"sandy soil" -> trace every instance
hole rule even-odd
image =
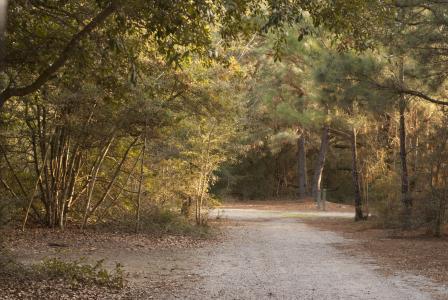
[[[446,286],[448,285],[448,227],[445,228],[445,236],[440,238],[433,237],[425,228],[405,231],[380,228],[374,219],[366,222],[359,222],[355,223],[350,220],[335,218],[308,218],[303,220],[308,224],[320,230],[336,232],[349,239],[356,240],[356,243],[342,244],[338,246],[350,255],[361,256],[366,255],[375,259],[383,268],[384,272],[391,274],[398,271],[403,271],[427,277]]]
[[[421,277],[397,275],[386,277],[378,271],[378,267],[371,261],[363,260],[347,255],[336,249],[333,245],[352,242],[332,232],[319,231],[294,218],[285,217],[283,212],[247,210],[245,214],[241,209],[227,209],[222,217],[232,219],[236,217],[240,222],[229,228],[229,239],[219,247],[197,252],[200,259],[193,272],[201,278],[200,285],[193,286],[187,291],[181,291],[175,296],[188,299],[398,299],[432,299],[431,293],[425,291],[433,288],[433,283]]]
[[[223,237],[218,241],[189,245],[188,239],[179,247],[172,247],[168,241],[166,247],[150,246],[143,241],[131,242],[120,238],[115,242],[92,248],[64,249],[55,253],[47,253],[40,251],[35,254],[16,244],[21,257],[28,261],[42,258],[46,254],[62,257],[68,259],[84,256],[93,261],[97,259],[105,258],[111,266],[116,262],[122,263],[129,274],[129,287],[119,299],[323,299],[391,299],[448,299],[448,291],[444,285],[434,283],[422,276],[396,272],[388,275],[382,272],[376,261],[367,256],[359,257],[351,255],[339,246],[353,244],[353,241],[337,233],[321,230],[304,223],[304,213],[351,218],[353,213],[349,211],[319,212],[311,210],[279,209],[272,207],[265,207],[258,209],[243,206],[221,208],[210,215],[223,227]]]

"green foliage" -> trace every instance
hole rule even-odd
[[[379,218],[377,218],[379,225],[385,228],[400,228],[402,219],[400,215],[402,210],[401,209],[400,194],[397,188],[400,184],[399,175],[394,172],[390,172],[387,176],[382,177],[374,183],[371,189],[371,198],[376,200],[372,205],[372,212]]]
[[[412,189],[417,199],[429,198],[440,207],[427,209],[442,212],[445,184],[431,172],[437,164],[435,157],[445,155],[426,145],[436,145],[434,138],[444,135],[442,111],[426,104],[414,105],[416,99],[445,98],[446,78],[447,5],[438,2],[419,0],[405,5],[392,1],[362,0],[286,1],[223,0],[203,1],[157,1],[150,5],[144,0],[120,1],[19,1],[10,1],[0,81],[0,222],[21,219],[24,208],[32,221],[62,228],[69,222],[83,224],[115,222],[118,215],[125,224],[138,223],[163,231],[188,231],[188,221],[194,218],[197,224],[205,223],[208,208],[215,204],[215,195],[248,198],[295,197],[298,179],[306,177],[311,181],[318,158],[322,128],[330,128],[330,148],[324,170],[323,184],[328,188],[330,199],[348,203],[352,197],[350,140],[353,132],[357,133],[361,183],[365,202],[373,198],[385,220],[396,218],[397,192],[399,135],[396,102],[402,96],[406,103],[407,146],[410,150]],[[297,166],[298,153],[305,154],[307,165]],[[438,183],[429,190],[420,183]],[[305,140],[305,151],[297,143]]]
[[[258,148],[248,152],[233,163],[224,164],[217,172],[219,180],[213,185],[212,189],[213,193],[217,194],[224,198],[229,197],[246,200],[255,199],[266,199],[280,197],[294,197],[295,191],[294,186],[284,182],[279,183],[279,178],[285,170],[289,171],[296,166],[290,162],[295,160],[295,152],[293,147],[286,147],[277,152],[270,148]],[[293,185],[294,178],[287,177]],[[294,169],[291,173],[294,177]]]
[[[109,271],[103,267],[104,260],[99,260],[93,265],[88,264],[78,261],[67,262],[56,258],[46,259],[40,264],[33,265],[33,269],[41,276],[45,278],[63,280],[73,284],[91,284],[119,289],[123,288],[125,284],[125,276],[123,268],[120,264],[117,263],[113,271]]]
[[[188,235],[192,236],[203,237],[208,236],[210,232],[208,226],[196,226],[191,223],[188,219],[181,215],[177,212],[174,212],[165,208],[160,208],[154,207],[153,209],[147,210],[143,212],[142,221],[142,227],[146,232],[162,234]]]
[[[15,258],[6,247],[5,247],[3,238],[0,238],[0,276],[15,276],[13,275],[24,273],[24,269],[22,264],[17,263]]]

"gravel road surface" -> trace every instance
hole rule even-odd
[[[343,299],[379,299],[383,300],[432,299],[429,293],[422,292],[420,284],[425,285],[423,277],[421,282],[398,275],[386,277],[379,272],[373,263],[348,256],[334,248],[335,243],[348,243],[351,242],[334,233],[317,230],[282,212],[270,211],[259,211],[252,209],[227,209],[218,213],[219,217],[238,221],[235,226],[229,226],[229,237],[224,243],[208,248],[199,250],[193,254],[197,259],[192,273],[199,278],[196,285],[179,291],[167,298],[196,299]]]

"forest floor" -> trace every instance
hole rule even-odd
[[[321,230],[335,232],[349,239],[356,241],[356,243],[351,243],[338,245],[338,248],[352,255],[359,256],[369,256],[376,260],[378,264],[382,266],[383,271],[388,274],[394,274],[397,270],[427,277],[436,282],[448,285],[448,231],[442,239],[434,237],[424,229],[404,231],[395,229],[384,230],[379,228],[374,220],[372,221],[355,223],[351,220],[336,218],[307,218],[303,219],[305,223]]]
[[[78,262],[82,265],[88,264],[93,265],[104,260],[102,266],[112,273],[118,263],[122,265],[125,271],[126,287],[122,289],[114,289],[94,284],[75,284],[54,278],[33,278],[29,276],[9,276],[9,273],[21,272],[20,265],[12,266],[12,272],[0,272],[0,294],[0,299],[114,299],[158,299],[159,290],[170,291],[176,289],[183,282],[177,282],[178,277],[172,276],[174,269],[169,267],[172,257],[180,257],[186,253],[217,242],[213,233],[205,237],[190,235],[152,234],[137,234],[119,231],[87,230],[72,229],[63,231],[38,228],[31,228],[24,232],[14,229],[4,229],[0,231],[6,254],[12,259],[26,266],[38,265],[47,259],[56,259],[67,262]],[[0,271],[2,265],[8,265],[0,258]],[[184,275],[189,278],[188,274]]]
[[[89,263],[105,258],[105,266],[112,269],[116,262],[121,263],[128,275],[128,286],[121,290],[84,286],[68,287],[59,282],[53,282],[26,284],[19,282],[0,280],[0,299],[41,299],[42,295],[49,299],[345,299],[448,299],[448,290],[446,278],[435,274],[448,273],[441,266],[447,266],[446,240],[435,241],[431,239],[415,238],[399,239],[385,236],[365,225],[352,225],[353,209],[349,206],[328,203],[326,212],[317,211],[311,203],[286,202],[271,202],[232,203],[213,211],[209,220],[221,232],[206,239],[183,236],[163,235],[159,236],[96,232],[83,233],[74,231],[61,232],[36,229],[23,233],[7,230],[0,233],[6,238],[9,251],[25,263],[34,263],[46,257],[58,257],[67,261],[84,257]],[[438,271],[425,272],[425,267]],[[440,243],[434,251],[434,243]]]

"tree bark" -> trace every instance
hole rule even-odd
[[[360,186],[358,168],[357,145],[357,133],[355,128],[353,128],[352,131],[351,145],[352,155],[352,177],[354,189],[355,216],[355,221],[365,220],[362,209],[362,199],[361,197]]]
[[[411,216],[412,200],[410,193],[409,183],[409,179],[407,161],[406,136],[406,122],[405,118],[406,106],[406,99],[404,95],[401,95],[399,101],[399,137],[400,151],[401,173],[401,200],[403,204],[404,208],[403,216],[404,218],[404,225],[407,227],[409,224]],[[403,61],[402,58],[400,68],[400,80],[403,85],[404,80]]]
[[[329,127],[326,125],[323,129],[321,137],[321,142],[319,154],[316,164],[313,177],[312,194],[312,196],[317,202],[318,198],[318,194],[320,194],[321,190],[321,183],[323,171],[325,163],[329,140]]]
[[[141,201],[141,196],[142,188],[144,177],[144,161],[146,146],[146,135],[144,139],[144,145],[143,143],[141,158],[140,173],[140,177],[138,189],[137,202],[136,221],[136,226],[135,230],[137,234],[139,231],[140,221]]]
[[[413,119],[413,135],[410,144],[411,144],[412,152],[412,156],[411,161],[412,159],[411,174],[413,174],[414,175],[410,177],[409,182],[409,192],[412,196],[413,193],[416,189],[418,180],[416,176],[414,176],[418,173],[419,163],[419,141],[420,143],[419,135],[420,135],[419,131],[418,116],[416,111],[414,111],[412,119]]]
[[[445,222],[446,214],[447,199],[447,195],[446,197],[447,192],[445,188],[438,199],[438,210],[436,214],[435,226],[434,231],[434,235],[437,237],[441,237],[442,235],[443,230],[443,226]]]
[[[306,141],[305,134],[303,131],[301,135],[298,139],[298,183],[299,189],[298,194],[299,198],[304,199],[307,195],[307,181],[306,160]]]

